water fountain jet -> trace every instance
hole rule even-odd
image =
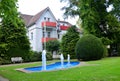
[[[46,50],[43,50],[42,55],[42,70],[46,70]]]
[[[70,63],[70,55],[68,53],[68,59],[67,57],[68,65],[69,67]]]
[[[79,62],[71,62],[70,59],[70,55],[68,55],[68,60],[67,58],[68,62],[64,62],[64,58],[62,53],[60,56],[60,58],[61,62],[56,62],[52,64],[46,65],[46,50],[43,50],[42,53],[42,66],[32,67],[25,68],[20,71],[23,71],[26,72],[24,71],[29,72],[36,72],[40,71],[38,72],[43,71],[49,71],[62,69],[72,67],[79,65]]]
[[[64,62],[64,58],[62,53],[60,57],[61,61],[61,68],[63,68]]]

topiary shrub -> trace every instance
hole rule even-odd
[[[84,36],[77,42],[76,46],[75,51],[77,55],[78,60],[94,60],[101,59],[103,57],[104,51],[104,47],[100,39],[92,35],[86,35]]]

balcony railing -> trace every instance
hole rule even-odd
[[[68,26],[60,26],[60,29],[62,30],[66,30],[70,27]]]
[[[51,40],[57,40],[57,38],[51,38],[45,37],[47,38],[42,38],[42,43],[47,42]]]
[[[56,22],[52,22],[46,21],[44,22],[42,22],[42,27],[56,27],[57,23]]]

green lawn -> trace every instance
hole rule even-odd
[[[11,66],[8,66],[0,67],[0,75],[7,78],[11,81],[120,81],[120,57],[115,57],[111,58],[105,58],[101,60],[95,61],[90,61],[86,63],[90,65],[88,66],[84,66],[72,68],[65,70],[61,70],[49,72],[43,72],[27,73],[23,73],[15,70],[15,69],[28,67],[33,66],[37,66],[42,63],[40,63],[40,62],[24,64],[15,65]],[[47,63],[52,63],[50,62],[49,62]]]

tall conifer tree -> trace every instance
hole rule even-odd
[[[26,35],[26,32],[25,25],[20,17],[20,16],[17,10],[18,6],[17,4],[17,0],[1,0],[0,5],[0,19],[1,17],[0,31],[1,35],[0,36],[0,51],[1,57],[7,57],[11,58],[9,57],[20,56],[24,58],[24,59],[28,57],[29,55],[30,48],[30,44],[28,39]]]

